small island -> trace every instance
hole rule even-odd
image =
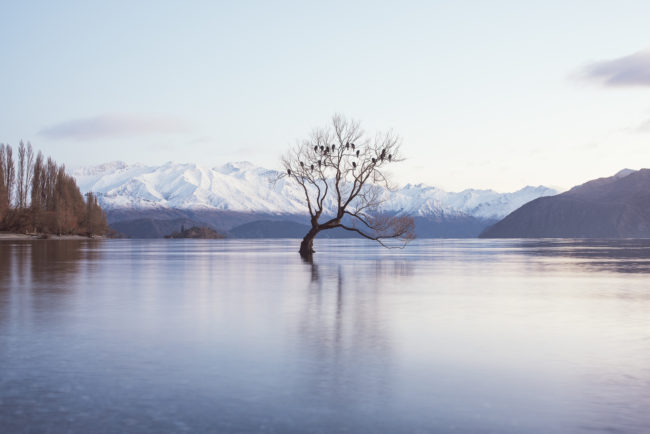
[[[173,232],[173,233],[165,236],[165,238],[170,239],[178,239],[182,238],[191,239],[223,239],[227,237],[225,235],[218,232],[213,229],[206,226],[193,226],[187,229],[186,229],[182,225],[180,231]]]

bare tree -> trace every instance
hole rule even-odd
[[[18,169],[16,185],[16,204],[18,209],[27,208],[28,199],[27,200],[33,174],[34,155],[32,146],[30,142],[28,142],[26,147],[24,143],[21,139],[18,149]]]
[[[42,209],[43,197],[44,168],[44,160],[42,152],[40,150],[33,165],[31,187],[31,207],[34,213],[38,212]]]
[[[27,207],[28,202],[28,198],[33,176],[34,170],[34,154],[33,147],[29,141],[26,148],[26,164],[24,172],[23,183],[24,187],[23,190],[22,199],[23,207]]]
[[[299,253],[303,258],[310,259],[314,253],[313,240],[320,231],[339,228],[356,233],[363,237],[387,246],[386,240],[398,240],[400,248],[414,238],[412,217],[381,214],[378,209],[385,199],[385,191],[393,189],[385,170],[386,166],[402,160],[399,153],[400,139],[391,132],[377,134],[373,137],[366,136],[359,123],[336,114],[328,127],[315,129],[310,136],[292,149],[281,159],[284,170],[278,179],[287,177],[298,184],[304,193],[312,227],[301,242]]]
[[[8,191],[5,182],[6,182],[5,175],[5,151],[4,144],[0,144],[0,224],[2,223],[3,219],[9,208],[9,202]]]
[[[26,148],[24,143],[22,140],[19,142],[18,151],[17,178],[16,185],[16,208],[24,208],[25,204],[23,200],[26,187],[25,183],[26,165]]]
[[[4,185],[6,189],[7,195],[7,201],[11,206],[12,199],[12,195],[14,190],[15,174],[15,168],[14,164],[12,147],[10,145],[6,145],[2,144],[4,145],[0,145],[0,152],[2,155],[2,163],[4,167]]]

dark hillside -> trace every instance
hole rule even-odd
[[[481,238],[531,238],[535,237],[582,238],[650,238],[650,168],[637,171],[623,171],[613,177],[597,179],[575,187],[564,193],[554,196],[540,198],[529,202],[484,231]]]

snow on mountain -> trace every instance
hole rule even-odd
[[[82,192],[95,192],[104,209],[132,208],[139,209],[162,208],[224,210],[248,212],[306,214],[303,193],[299,186],[284,177],[274,184],[270,181],[279,173],[245,162],[229,163],[219,167],[210,168],[195,164],[167,163],[160,166],[132,165],[117,161],[91,167],[79,168],[72,172]],[[386,192],[387,200],[382,209],[388,211],[403,212],[419,216],[440,215],[468,215],[484,218],[501,218],[528,202],[538,197],[557,194],[555,190],[545,187],[527,187],[512,193],[498,193],[492,190],[479,190],[469,189],[454,194],[431,186],[409,184],[395,192]],[[325,208],[331,208],[335,205],[330,201]]]
[[[543,186],[535,187],[528,186],[512,193],[499,193],[492,190],[484,190],[470,189],[459,192],[449,192],[433,187],[420,184],[414,185],[409,184],[393,194],[387,205],[389,209],[402,211],[414,215],[425,215],[438,214],[442,211],[446,214],[455,213],[484,218],[501,218],[528,202],[539,197],[553,195],[558,193],[554,190]]]

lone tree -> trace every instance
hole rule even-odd
[[[399,153],[400,139],[391,132],[377,134],[372,138],[365,135],[358,122],[335,114],[329,126],[313,130],[310,137],[291,149],[282,159],[284,171],[279,178],[288,177],[302,188],[310,216],[311,228],[301,242],[299,253],[304,259],[311,259],[313,254],[313,240],[320,231],[339,228],[356,233],[365,238],[376,241],[387,248],[386,240],[398,240],[400,248],[414,238],[414,223],[412,217],[383,214],[377,210],[386,198],[385,191],[393,189],[385,171],[386,166],[402,160]]]

